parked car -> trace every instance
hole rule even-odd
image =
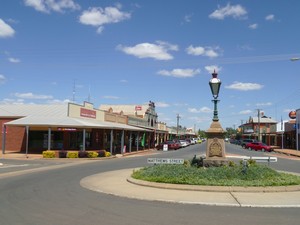
[[[168,150],[176,150],[180,148],[181,147],[178,142],[176,142],[172,140],[168,140],[168,141],[163,142],[159,144],[156,146],[157,150],[163,150],[164,145],[168,145]]]
[[[191,140],[191,144],[197,144],[197,138],[192,138]]]
[[[240,145],[244,148],[246,148],[246,144],[253,142],[255,142],[255,140],[251,139],[241,139],[240,141]]]
[[[181,147],[186,147],[190,144],[185,140],[179,140],[179,141],[181,145]]]
[[[250,142],[246,144],[246,148],[250,150],[260,151],[264,151],[262,152],[266,151],[270,152],[274,150],[273,149],[271,146],[264,144],[266,143],[258,142]]]

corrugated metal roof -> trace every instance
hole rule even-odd
[[[272,119],[273,118],[265,117],[260,117],[259,121],[261,122],[259,123],[276,123],[278,122]],[[253,123],[258,123],[258,117],[253,117]]]
[[[67,116],[68,109],[68,105],[67,104],[53,105],[47,105],[29,104],[25,105],[21,104],[15,105],[11,104],[9,105],[0,105],[0,117],[15,117],[36,116],[50,116],[54,117]]]
[[[5,123],[5,124],[9,126],[24,126],[47,127],[66,127],[89,128],[99,128],[120,129],[138,131],[144,131],[147,129],[144,129],[124,124],[110,122],[100,121],[94,119],[72,118],[67,116],[68,110],[68,105],[35,105],[0,105],[0,117],[8,117],[21,118]]]
[[[144,131],[147,129],[144,129],[124,124],[109,122],[100,121],[91,119],[71,118],[66,116],[64,117],[51,117],[31,116],[30,116],[18,119],[5,123],[6,125],[11,126],[24,126],[47,127],[65,127],[88,128],[99,128],[116,129],[138,131]]]

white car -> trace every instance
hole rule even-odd
[[[197,138],[192,138],[191,140],[191,144],[197,144]]]
[[[181,147],[185,147],[188,146],[188,142],[185,140],[179,140],[179,141],[181,145]]]

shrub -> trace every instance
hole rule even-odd
[[[234,161],[229,161],[228,164],[229,167],[235,167],[236,165]]]
[[[94,158],[98,157],[98,153],[96,152],[88,152],[87,155],[88,158]]]
[[[201,167],[203,167],[203,162],[204,158],[200,156],[199,160],[197,157],[196,159],[196,155],[194,155],[194,156],[190,163],[192,166]]]
[[[55,158],[55,151],[47,150],[42,152],[43,158]]]
[[[110,157],[111,155],[111,153],[106,151],[105,152],[105,157]]]
[[[67,154],[67,158],[78,158],[78,152],[68,152]]]

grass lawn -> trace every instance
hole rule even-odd
[[[133,178],[148,181],[154,182],[178,184],[201,185],[224,186],[247,186],[255,187],[262,186],[262,187],[269,186],[277,186],[300,185],[300,177],[295,175],[279,172],[274,170],[267,166],[252,163],[246,168],[241,165],[234,164],[230,166],[214,167],[210,167],[206,168],[187,165],[156,165],[147,167],[134,171],[132,175]]]

